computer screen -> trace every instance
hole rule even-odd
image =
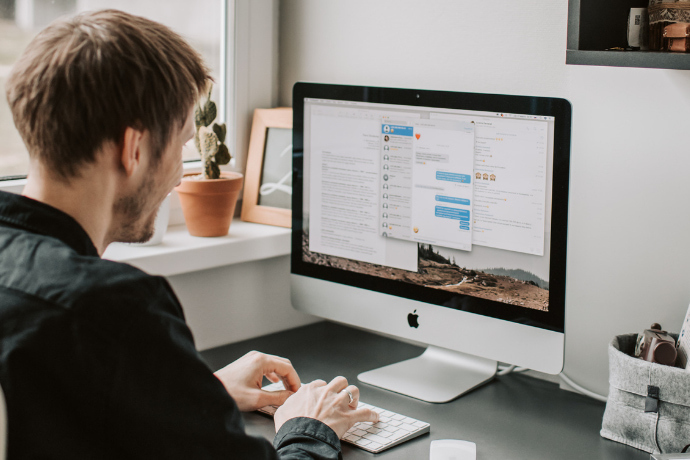
[[[292,300],[297,308],[341,321],[347,311],[367,310],[361,318],[345,322],[389,333],[388,322],[404,320],[407,330],[396,328],[393,334],[415,339],[424,322],[440,323],[439,310],[421,310],[416,303],[395,302],[395,297],[464,313],[436,325],[430,334],[457,334],[475,319],[482,318],[473,326],[486,335],[500,333],[492,322],[510,322],[520,326],[528,336],[531,329],[557,333],[561,342],[564,327],[567,206],[570,130],[570,104],[562,99],[298,83],[294,89],[293,152],[293,288],[303,294]],[[385,303],[377,295],[365,306],[318,297],[319,284],[300,287],[304,278],[326,282],[325,289],[347,286],[389,297]],[[457,340],[449,349],[466,350]],[[488,352],[490,359],[503,360],[494,352]],[[486,337],[500,343],[506,337]],[[512,347],[508,338],[503,347]]]

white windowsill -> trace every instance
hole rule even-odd
[[[129,263],[153,275],[172,276],[207,269],[282,256],[290,254],[291,229],[244,222],[238,219],[233,219],[228,236],[211,238],[193,237],[188,233],[185,225],[170,226],[160,245],[152,246],[141,246],[117,243],[110,244],[102,258]]]

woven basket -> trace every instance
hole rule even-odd
[[[649,5],[648,9],[649,17],[649,49],[657,51],[664,50],[665,46],[663,35],[664,28],[668,25],[674,23],[686,23],[690,22],[690,0],[649,0]]]

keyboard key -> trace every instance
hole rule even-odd
[[[356,430],[351,434],[362,437],[366,435],[366,432],[361,430]]]
[[[382,425],[382,427],[383,429],[392,433],[394,433],[398,431],[398,428],[393,426],[387,425]]]
[[[370,434],[366,436],[366,440],[367,439],[371,441],[376,442],[382,445],[387,444],[391,442],[391,440],[383,437],[378,436],[374,434]]]
[[[406,418],[406,417],[400,414],[396,414],[390,418],[397,420],[402,420]]]
[[[363,438],[358,440],[354,443],[361,446],[365,446],[371,443],[372,442],[366,439]]]
[[[375,442],[372,442],[372,443],[366,446],[368,448],[372,450],[377,450],[384,446],[383,445]]]
[[[407,435],[408,433],[402,430],[401,430],[392,434],[390,437],[391,440],[397,440]]]

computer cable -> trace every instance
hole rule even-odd
[[[607,402],[607,397],[600,395],[589,390],[581,386],[576,383],[564,373],[560,373],[559,376],[565,383],[578,392],[582,394],[592,398],[603,402]]]
[[[564,373],[560,373],[559,378],[575,391],[596,400],[604,402],[607,402],[607,397],[591,391],[574,382],[573,380]],[[528,368],[518,367],[514,365],[509,365],[507,366],[499,366],[499,370],[495,375],[502,376],[513,373],[525,372],[529,370]]]

